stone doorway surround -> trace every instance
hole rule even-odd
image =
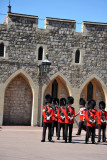
[[[89,82],[92,82],[93,86],[93,99],[97,101],[97,106],[100,100],[106,101],[104,102],[107,104],[107,88],[103,81],[102,82],[101,78],[100,78],[96,75],[95,74],[91,75],[81,86],[80,91],[80,97],[82,94],[84,90],[85,96],[86,97],[82,97],[87,101],[87,84],[88,86]],[[99,93],[100,95],[102,97],[99,97]],[[107,109],[107,105],[106,106],[106,111]]]
[[[21,70],[16,71],[16,72],[9,77],[4,84],[0,84],[0,90],[2,94],[0,94],[0,125],[4,124],[3,123],[3,119],[4,103],[4,98],[6,90],[6,89],[12,80],[19,75],[21,75],[25,78],[31,89],[32,95],[32,109],[31,113],[32,111],[31,116],[32,114],[31,119],[31,126],[37,125],[38,109],[38,86],[36,86],[31,78],[25,71],[21,69]]]
[[[19,74],[11,81],[7,87],[5,92],[4,103],[3,121],[3,125],[25,125],[30,126],[31,124],[31,120],[32,102],[32,92],[29,84],[25,78],[22,74]]]
[[[60,87],[60,88],[58,92],[58,98],[61,98],[64,96],[62,94],[62,97],[60,95],[61,92],[61,85],[64,85],[64,88],[62,88],[63,89],[65,89],[66,93],[66,97],[65,98],[68,96],[74,96],[72,94],[71,85],[69,81],[67,79],[62,73],[58,72],[56,73],[52,76],[50,78],[47,82],[47,84],[44,84],[42,88],[42,96],[41,100],[42,98],[41,104],[41,108],[39,116],[40,114],[40,125],[42,125],[42,110],[44,103],[44,98],[47,93],[51,94],[51,86],[52,82],[56,79],[60,84],[61,82]],[[50,87],[49,91],[48,89],[47,91],[48,87]]]

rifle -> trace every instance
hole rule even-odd
[[[87,109],[88,116],[90,120],[90,123],[93,124],[95,123],[94,117],[93,119],[92,117],[88,110]]]
[[[69,119],[70,122],[73,118],[72,114],[70,113],[72,112],[69,112],[67,107],[66,106],[66,111],[68,115]]]
[[[66,119],[65,118],[64,114],[61,110],[61,108],[59,108],[59,110],[62,120]]]
[[[101,111],[101,123],[105,123],[106,121],[105,117],[102,110]]]

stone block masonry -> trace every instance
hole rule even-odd
[[[1,92],[5,94],[0,99],[1,102],[0,107],[0,123],[5,124],[9,121],[16,123],[16,119],[20,118],[19,119],[20,124],[25,124],[25,121],[32,125],[37,125],[37,117],[42,123],[42,117],[38,114],[39,106],[40,108],[41,115],[42,113],[43,98],[45,95],[45,93],[52,93],[52,86],[50,85],[54,79],[59,78],[63,84],[63,88],[59,83],[58,99],[62,95],[66,97],[68,94],[73,96],[75,100],[76,111],[78,111],[78,104],[79,98],[83,96],[87,100],[87,86],[90,81],[94,80],[93,85],[94,94],[94,99],[99,102],[99,100],[105,100],[107,103],[107,36],[107,23],[102,23],[88,22],[84,21],[82,25],[82,33],[75,32],[76,25],[76,21],[72,20],[68,20],[48,17],[45,20],[45,29],[38,29],[38,17],[36,16],[25,15],[13,13],[8,13],[4,24],[0,24],[0,43],[4,43],[5,49],[4,56],[0,58],[0,78]],[[39,70],[38,65],[42,62],[38,60],[38,51],[39,47],[43,47],[43,56],[42,61],[44,58],[46,49],[48,49],[49,55],[49,59],[51,62],[51,67],[49,72],[39,77]],[[75,56],[78,49],[80,52],[80,56],[79,63],[75,63]],[[24,82],[23,79],[22,72],[24,72]],[[41,85],[38,83],[41,77]],[[23,110],[25,105],[27,110]],[[21,87],[18,87],[20,83],[21,83]],[[23,117],[24,114],[24,119],[19,117]],[[26,97],[24,96],[26,92]],[[40,96],[38,99],[38,94]],[[23,122],[20,120],[23,119]],[[11,106],[11,112],[10,109]]]

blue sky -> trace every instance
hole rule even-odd
[[[43,28],[44,26],[44,20],[40,20],[43,19],[45,19],[45,17],[49,17],[67,19],[76,20],[77,24],[75,25],[77,26],[75,30],[80,31],[81,26],[82,25],[77,23],[82,23],[82,21],[86,21],[99,22],[107,23],[107,0],[10,0],[12,8],[11,12],[16,13],[25,14],[38,16],[40,18],[39,21],[39,28]],[[9,3],[9,0],[0,0],[0,24],[2,24],[4,20],[5,17],[6,16],[1,14],[6,14],[8,9],[7,7]]]

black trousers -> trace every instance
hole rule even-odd
[[[45,140],[46,134],[46,130],[48,126],[48,140],[52,140],[52,131],[51,133],[52,129],[52,123],[49,123],[43,122],[43,131],[42,140]]]
[[[72,134],[73,124],[69,124],[65,123],[65,141],[67,142],[68,129],[69,127],[69,142],[73,141],[72,140]]]
[[[56,126],[56,135],[57,137],[58,127],[58,121],[54,121],[53,119],[52,126],[52,137],[54,134],[54,129]]]
[[[65,124],[63,123],[59,123],[58,121],[58,138],[60,138],[60,133],[61,127],[63,130],[63,139],[65,139]]]
[[[98,141],[100,141],[101,139],[101,131],[102,129],[102,141],[105,142],[106,140],[106,125],[98,125]]]
[[[77,134],[79,134],[80,136],[81,132],[82,129],[86,131],[86,126],[84,125],[84,121],[80,121],[79,124],[79,126]]]
[[[85,142],[86,144],[89,140],[90,136],[92,136],[91,139],[92,143],[96,142],[95,141],[95,127],[91,127],[87,126],[86,131],[86,135]]]

